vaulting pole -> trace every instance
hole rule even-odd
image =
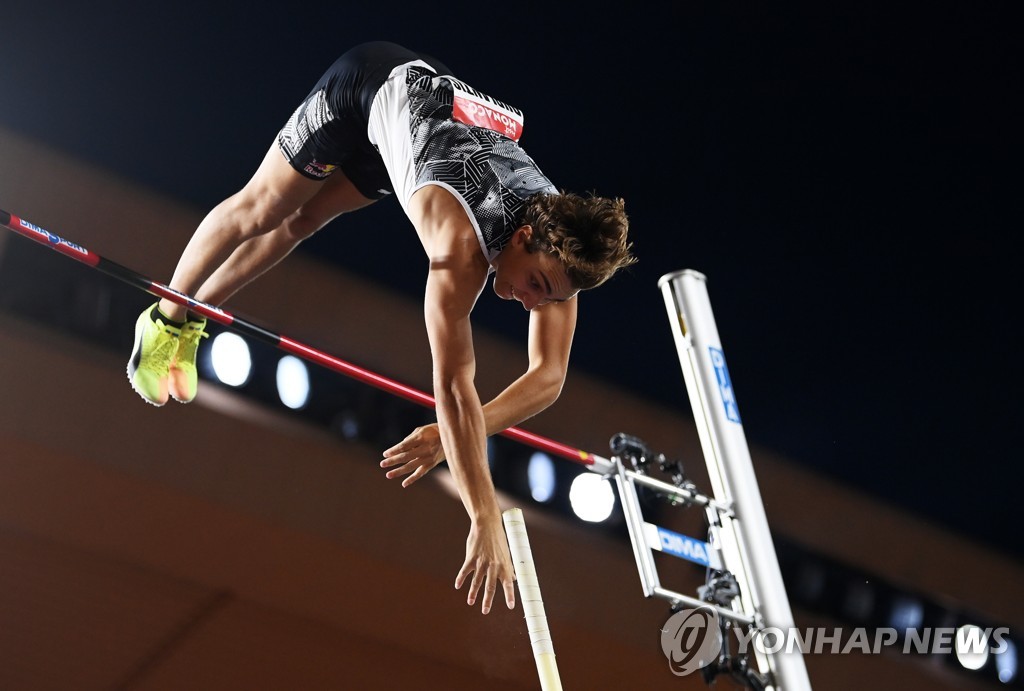
[[[542,691],[563,691],[556,663],[551,635],[546,616],[534,560],[530,546],[522,511],[518,507],[503,511],[503,519],[517,580],[520,595]]]

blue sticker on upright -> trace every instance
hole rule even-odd
[[[725,360],[723,350],[711,346],[709,350],[716,376],[726,416],[731,421],[742,425],[738,408]]]
[[[721,568],[721,561],[716,550],[709,543],[648,523],[644,523],[645,531],[651,548],[711,568]]]

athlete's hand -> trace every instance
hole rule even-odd
[[[503,589],[507,607],[512,610],[515,605],[515,575],[507,540],[500,514],[485,520],[473,522],[467,541],[466,559],[455,581],[455,589],[460,589],[467,578],[472,577],[467,595],[467,604],[471,606],[475,604],[478,594],[482,592],[481,610],[484,615],[490,611],[493,599],[500,584]]]
[[[439,430],[435,423],[417,428],[402,441],[384,452],[384,458],[380,464],[381,468],[393,468],[386,473],[386,478],[392,479],[405,475],[410,475],[402,481],[402,487],[408,487],[421,478],[434,467],[445,459]]]

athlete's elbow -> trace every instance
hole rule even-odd
[[[442,371],[435,374],[434,381],[434,393],[437,402],[461,408],[465,403],[475,392],[473,378],[464,374]]]
[[[551,406],[557,401],[561,394],[565,379],[565,373],[561,371],[541,371],[538,375],[536,389],[540,405],[544,408]]]

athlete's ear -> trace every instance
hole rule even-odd
[[[514,233],[514,237],[526,243],[531,239],[533,230],[531,225],[526,224],[519,227]]]

